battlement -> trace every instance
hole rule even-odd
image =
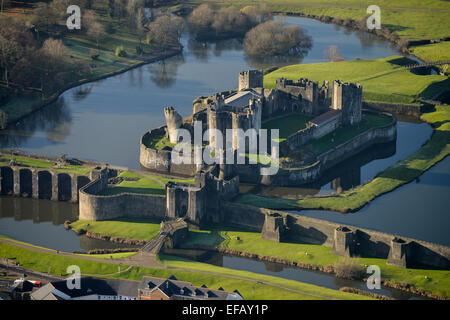
[[[172,106],[169,106],[164,108],[164,113],[166,121],[167,127],[167,134],[169,139],[171,143],[176,143],[178,142],[177,129],[179,129],[182,125],[183,119],[178,113]]]
[[[344,83],[336,79],[333,83],[333,91],[332,104],[331,108],[337,110],[342,110],[342,125],[353,125],[357,124],[361,121],[362,113],[362,86],[358,83]]]
[[[249,71],[244,71],[239,73],[239,83],[238,85],[239,91],[254,88],[262,88],[263,86],[263,72],[258,70],[247,70]]]

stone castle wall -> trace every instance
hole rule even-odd
[[[79,220],[85,220],[96,221],[112,219],[122,217],[143,217],[164,219],[166,210],[166,198],[159,196],[124,193],[117,195],[103,196],[96,194],[107,187],[107,178],[101,178],[91,182],[79,190]]]
[[[450,269],[450,247],[418,240],[366,229],[334,223],[324,220],[307,217],[275,210],[271,210],[227,202],[222,204],[221,208],[225,221],[229,224],[258,232],[263,230],[265,219],[265,215],[271,213],[276,213],[282,216],[285,220],[288,228],[287,235],[290,239],[303,242],[321,245],[338,249],[342,247],[340,241],[342,237],[336,237],[336,230],[340,227],[344,227],[350,230],[355,241],[351,244],[353,254],[363,257],[372,257],[388,259],[397,248],[392,248],[391,242],[396,237],[410,244],[408,259],[413,264],[426,265],[446,269]],[[335,252],[338,254],[344,254],[344,252]]]
[[[397,121],[395,117],[386,114],[392,118],[391,123],[382,127],[378,127],[368,130],[337,146],[318,156],[316,162],[310,166],[299,168],[292,168],[279,171],[277,175],[269,176],[263,176],[260,181],[262,184],[276,186],[297,186],[303,184],[312,182],[320,178],[323,172],[328,169],[339,163],[376,144],[390,142],[395,140],[397,131],[396,126]],[[302,141],[299,139],[290,143],[299,143]],[[281,151],[282,142],[279,147]],[[284,142],[289,143],[289,139]],[[247,182],[243,179],[240,180]]]

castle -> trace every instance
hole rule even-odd
[[[178,129],[186,129],[194,136],[194,125],[195,121],[202,123],[201,136],[208,135],[208,148],[221,152],[231,152],[236,157],[236,150],[250,151],[250,146],[259,146],[259,143],[252,143],[251,136],[245,136],[244,139],[238,137],[239,131],[245,133],[249,129],[255,129],[258,133],[264,122],[279,116],[286,116],[290,114],[300,114],[312,117],[304,129],[299,130],[280,143],[280,154],[283,155],[344,126],[356,126],[362,121],[362,87],[358,84],[333,81],[331,92],[327,80],[321,86],[316,82],[302,78],[297,81],[287,80],[283,78],[277,79],[275,89],[267,89],[263,87],[263,72],[256,70],[252,70],[239,73],[238,84],[238,90],[217,93],[210,96],[203,96],[193,100],[193,113],[191,117],[183,119],[172,106],[164,108],[166,125],[146,133],[141,141],[141,149],[140,160],[142,167],[159,172],[180,175],[192,176],[208,165],[201,165],[177,164],[172,161],[171,156],[172,146],[166,146],[160,150],[147,147],[145,141],[157,135],[165,135],[170,144],[174,145],[179,142]],[[241,168],[229,166],[225,166],[221,172],[222,176],[232,176],[232,172],[239,172]],[[216,129],[223,134],[223,139],[219,145],[216,140]],[[272,154],[269,147],[264,153]],[[224,142],[231,141],[231,145]]]

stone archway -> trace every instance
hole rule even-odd
[[[33,188],[32,185],[33,181],[32,180],[32,171],[29,169],[20,169],[19,174],[20,194],[20,195],[28,197],[31,197]]]
[[[12,194],[14,190],[14,173],[12,169],[12,168],[6,166],[0,168],[1,184],[1,194],[4,195]]]
[[[58,193],[58,200],[61,201],[70,201],[72,198],[72,178],[69,174],[65,173],[61,173],[57,175]]]
[[[39,171],[38,174],[38,198],[41,199],[51,199],[52,195],[52,176],[50,172],[48,171]]]

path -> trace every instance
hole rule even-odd
[[[159,264],[156,260],[154,255],[142,251],[128,258],[118,260],[110,260],[63,252],[58,253],[53,250],[16,242],[5,239],[0,239],[0,243],[4,243],[38,252],[78,259],[95,261],[108,263],[128,265],[128,268],[120,271],[120,273],[128,271],[131,267],[136,266],[183,271],[200,273],[210,275],[217,276],[246,281],[269,286],[297,293],[322,299],[331,300],[340,300],[338,299],[319,295],[294,289],[271,283],[243,277],[210,272],[195,270],[181,268],[169,267]],[[107,274],[82,274],[89,276],[97,276],[101,277],[119,274],[119,272],[115,273]],[[22,270],[28,270],[24,268],[19,268]],[[35,272],[35,271],[32,270],[28,273]]]

